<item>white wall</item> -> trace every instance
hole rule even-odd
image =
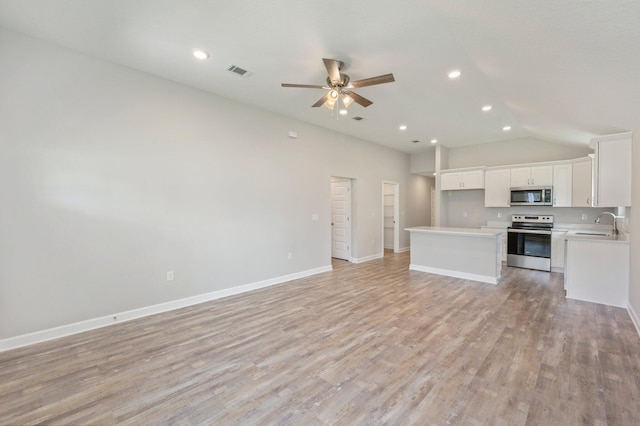
[[[632,205],[637,206],[626,210],[630,213],[631,250],[631,254],[629,305],[633,313],[635,314],[636,326],[640,326],[640,264],[637,259],[640,259],[640,207],[640,168],[640,126],[633,131],[632,159]]]
[[[353,257],[366,258],[380,253],[382,180],[400,182],[400,229],[414,225],[405,218],[419,220],[407,198],[417,180],[409,175],[410,159],[408,155],[244,105],[53,46],[7,31],[0,31],[0,192],[0,339],[164,302],[330,265],[330,176],[356,178]],[[408,247],[408,234],[402,230],[400,247]],[[175,270],[175,282],[166,282],[166,272]],[[290,129],[299,133],[297,141],[286,137]],[[311,221],[312,214],[319,214],[320,221]]]
[[[517,139],[478,145],[473,145],[449,149],[447,168],[460,168],[478,166],[496,166],[551,161],[573,159],[583,157],[594,152],[585,144],[589,141],[583,141],[584,145],[571,145],[559,144],[531,138]]]
[[[418,174],[422,174],[429,175],[436,171],[435,161],[435,157],[436,153],[435,147],[430,147],[428,151],[416,154],[411,154],[411,173]]]
[[[431,221],[431,189],[435,184],[435,179],[431,177],[415,175],[411,175],[409,187],[411,191],[407,194],[408,202],[408,209],[409,215],[407,218],[407,223],[411,223],[411,226],[429,226]]]
[[[445,213],[448,220],[448,226],[476,228],[486,225],[488,221],[511,221],[511,214],[546,214],[554,216],[554,221],[559,224],[574,224],[581,223],[587,225],[593,225],[597,217],[601,212],[615,210],[610,208],[562,208],[547,206],[526,206],[498,208],[484,208],[484,190],[463,190],[461,191],[442,191],[442,197]],[[582,214],[587,214],[586,219],[582,220]],[[603,219],[603,223],[609,223],[607,219]]]

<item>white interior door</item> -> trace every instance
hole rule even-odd
[[[383,182],[382,188],[383,192],[383,198],[382,203],[383,207],[382,222],[382,247],[383,253],[385,248],[393,249],[394,253],[399,253],[399,222],[399,184],[395,182]]]
[[[331,243],[332,247],[331,252],[331,257],[346,260],[350,260],[351,256],[351,181],[348,179],[332,180],[332,198]]]

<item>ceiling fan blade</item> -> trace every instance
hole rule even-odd
[[[319,107],[323,105],[327,100],[329,95],[329,93],[327,93],[315,103],[311,106],[314,107]]]
[[[374,85],[388,83],[395,81],[393,74],[389,73],[391,74],[387,74],[351,82],[347,87],[354,88],[359,88]]]
[[[349,96],[357,103],[366,108],[366,107],[370,106],[373,102],[361,96],[354,92],[348,91],[343,91],[344,94]]]
[[[284,87],[304,88],[312,88],[325,89],[329,89],[328,87],[324,86],[317,85],[297,84],[282,83],[281,86]]]
[[[328,73],[329,77],[331,81],[341,85],[343,82],[340,75],[340,70],[338,65],[338,61],[334,59],[329,59],[323,58],[323,61]]]

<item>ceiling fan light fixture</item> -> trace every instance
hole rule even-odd
[[[346,109],[347,108],[353,103],[354,99],[347,95],[343,95],[342,97],[342,101]]]

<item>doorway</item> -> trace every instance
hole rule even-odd
[[[383,219],[382,223],[383,227],[382,233],[383,237],[383,254],[385,249],[392,249],[394,253],[399,253],[399,184],[395,182],[383,182],[382,188],[383,198],[382,202],[383,206]]]
[[[346,178],[332,177],[331,180],[331,257],[333,258],[351,261],[351,235],[352,231],[351,226],[351,194],[352,184],[351,179]]]

